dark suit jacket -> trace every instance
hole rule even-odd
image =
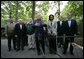
[[[72,35],[77,34],[78,29],[77,22],[75,20],[71,20],[71,26],[69,28],[68,21],[67,19],[65,22],[65,33],[68,37],[68,35],[74,36]]]
[[[60,21],[58,21],[57,24],[57,34],[58,36],[63,35],[65,31],[64,30],[64,21],[62,21],[62,25],[60,25]]]
[[[22,23],[22,29],[20,29],[20,24],[18,22],[15,26],[14,32],[15,30],[15,35],[18,35],[19,37],[24,36],[26,35],[26,31],[27,31],[26,27],[24,23]]]

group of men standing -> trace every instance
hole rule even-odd
[[[37,18],[34,22],[31,17],[30,19],[29,17],[29,23],[25,22],[27,23],[23,23],[22,20],[23,19],[19,19],[17,24],[14,23],[12,18],[11,20],[10,18],[10,24],[9,22],[6,26],[6,35],[8,39],[8,48],[10,52],[11,50],[11,39],[13,39],[13,46],[16,51],[17,51],[21,50],[19,49],[24,50],[24,46],[27,46],[28,44],[29,50],[31,49],[35,49],[35,45],[36,43],[37,54],[40,55],[41,53],[40,47],[42,48],[44,55],[45,53],[45,40],[44,35],[45,37],[44,27],[48,28],[47,29],[46,32],[47,30],[47,34],[46,34],[49,44],[49,53],[53,54],[52,53],[56,54],[57,52],[57,46],[58,44],[58,48],[59,47],[63,46],[63,54],[67,54],[66,53],[68,47],[69,41],[70,43],[70,54],[74,55],[73,54],[73,48],[72,44],[74,41],[74,37],[69,37],[65,38],[65,42],[62,37],[58,38],[57,39],[57,43],[56,42],[56,37],[59,36],[64,36],[62,35],[69,36],[73,36],[75,35],[76,37],[77,31],[77,25],[76,21],[71,19],[72,17],[72,16],[69,12],[67,15],[68,20],[64,21],[63,22],[62,16],[57,17],[59,18],[59,21],[57,22],[55,21],[54,16],[55,15],[49,15],[49,19],[47,25],[44,20],[41,19],[41,14],[37,14],[36,18],[37,16]]]
[[[62,20],[62,16],[59,16],[59,21],[56,23],[58,23],[57,28],[58,26],[57,30],[58,34],[56,35],[61,36],[66,36],[64,41],[63,38],[63,37],[58,38],[58,44],[60,42],[59,46],[60,48],[62,44],[63,46],[63,54],[66,54],[69,42],[70,44],[69,51],[72,56],[73,54],[73,48],[74,36],[75,38],[78,33],[76,32],[78,32],[78,28],[76,20],[73,20],[72,17],[71,13],[68,13],[67,16],[68,19],[65,21]]]

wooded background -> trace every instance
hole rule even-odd
[[[55,12],[54,17],[55,15],[55,20],[58,21],[58,15],[59,15],[63,16],[63,20],[67,20],[67,15],[66,17],[67,13],[71,13],[72,15],[72,19],[76,20],[78,24],[78,33],[79,35],[83,35],[83,1],[68,1],[67,4],[61,12],[60,10],[62,6],[61,7],[59,6],[63,4],[63,2],[61,1],[52,1],[52,3],[49,3],[51,2],[49,1],[40,1],[40,4],[38,3],[39,1],[1,1],[1,27],[4,27],[7,21],[9,21],[10,18],[13,18],[16,23],[18,19],[21,18],[23,19],[23,23],[26,19],[28,21],[31,16],[33,19],[34,20],[36,20],[36,15],[37,13],[41,13],[43,21],[44,19],[47,24],[49,16],[48,14],[47,16],[47,14],[49,10],[49,8],[50,8],[54,9],[56,6],[57,10],[58,11],[53,11]],[[4,35],[5,34],[2,29],[2,33],[0,33]],[[36,10],[37,7],[39,10]],[[53,6],[51,5],[52,4],[53,4]]]

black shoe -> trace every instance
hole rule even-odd
[[[22,51],[24,50],[23,48]]]
[[[10,52],[11,50],[12,49],[7,50]]]
[[[16,48],[13,49],[16,50]]]
[[[32,50],[32,48],[27,49],[30,50]]]
[[[57,47],[60,48],[62,46],[60,45]]]
[[[16,51],[19,51],[21,49],[16,49]]]
[[[57,52],[53,52],[53,54],[57,54]]]
[[[51,54],[54,53],[50,51],[49,53]]]
[[[63,52],[63,54],[66,54],[66,52]]]
[[[74,55],[73,52],[70,52],[71,55]]]
[[[35,48],[32,48],[32,50],[35,50]]]
[[[27,46],[28,46],[28,44],[24,45]]]
[[[41,52],[38,52],[38,55],[41,55]]]

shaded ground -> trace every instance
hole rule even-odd
[[[7,41],[7,39],[3,39],[5,40],[1,39],[1,58],[43,58],[42,54],[41,56],[40,54],[38,57],[36,49],[34,50],[28,50],[28,46],[26,47],[25,45],[25,50],[23,51],[19,50],[21,51],[16,52],[16,51],[12,49],[12,51],[8,52]],[[63,55],[62,52],[62,48],[57,48],[58,53],[56,54],[49,54],[48,48],[46,47],[45,51],[46,49],[45,58],[83,58],[83,50],[79,48],[76,46],[74,48],[74,55],[70,55],[68,51],[66,55]]]

